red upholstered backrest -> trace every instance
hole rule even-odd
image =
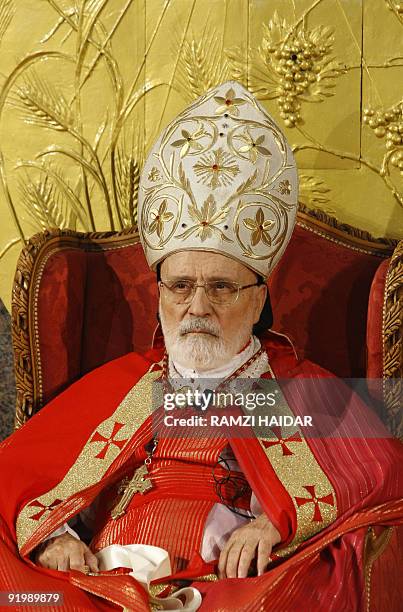
[[[50,255],[46,263],[40,282],[37,301],[37,344],[39,348],[41,379],[41,397],[44,403],[82,375],[100,365],[133,350],[142,352],[149,349],[156,324],[157,296],[156,275],[148,269],[140,244],[129,244],[121,247],[86,251],[75,248],[66,248]]]
[[[157,308],[157,292],[156,275],[148,268],[141,245],[137,245],[104,252],[101,256],[94,252],[87,254],[87,265],[86,303],[83,326],[83,340],[81,356],[81,368],[86,372],[114,358],[131,351],[144,352],[150,348],[153,333],[157,324],[156,316]]]
[[[81,245],[73,243],[51,251],[45,260],[37,285],[37,295],[34,301],[35,355],[39,371],[40,388],[38,396],[42,405],[83,374],[106,362],[132,350],[143,351],[149,348],[156,325],[157,291],[155,274],[149,271],[141,246],[132,242],[122,243]],[[382,258],[344,245],[341,241],[332,241],[302,226],[298,226],[280,264],[269,281],[274,315],[274,329],[290,335],[299,353],[341,376],[366,376],[366,330],[368,299],[371,283]]]
[[[293,342],[299,355],[308,358],[341,377],[361,377],[366,375],[366,330],[368,301],[372,279],[378,267],[384,261],[379,256],[366,253],[347,246],[340,242],[330,240],[297,224],[292,238],[280,263],[273,273],[269,282],[274,318],[273,328],[287,334]]]
[[[39,397],[45,403],[66,387],[68,382],[78,379],[81,374],[82,331],[85,305],[86,257],[85,251],[73,249],[67,249],[54,252],[47,260],[39,283],[33,312],[35,332],[34,344],[35,356],[34,360],[39,372]]]

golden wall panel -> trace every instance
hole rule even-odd
[[[327,0],[322,2],[302,1],[269,3],[278,10],[277,15],[268,8],[268,3],[252,0],[250,6],[250,28],[253,33],[249,63],[250,71],[250,85],[254,84],[254,75],[258,76],[256,66],[263,54],[262,48],[268,38],[266,24],[272,33],[271,40],[281,40],[288,36],[290,44],[299,50],[301,42],[311,46],[307,60],[313,67],[308,72],[313,81],[297,98],[300,105],[301,122],[291,129],[286,129],[287,136],[296,147],[317,141],[323,147],[333,150],[344,150],[347,139],[352,153],[358,156],[360,148],[360,115],[361,83],[360,68],[362,25],[362,8],[360,0]],[[303,149],[299,155],[298,162],[300,168],[358,168],[358,162],[326,154],[317,149]],[[279,97],[272,100],[265,100],[268,110],[275,116],[279,116]],[[270,63],[276,67],[275,54],[270,54]],[[277,88],[281,86],[276,75],[275,79]],[[277,48],[283,48],[281,43]]]
[[[240,79],[255,93],[287,133],[298,160],[301,181],[300,200],[378,236],[403,237],[403,144],[402,92],[403,72],[403,3],[393,0],[43,0],[1,0],[0,7],[0,145],[2,176],[0,199],[0,297],[9,306],[12,276],[23,241],[48,225],[86,230],[118,228],[135,223],[138,179],[144,157],[161,129],[194,98],[216,83],[229,78]]]

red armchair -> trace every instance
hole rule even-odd
[[[87,234],[55,229],[34,236],[23,249],[17,266],[12,299],[13,338],[17,389],[16,424],[17,428],[53,397],[85,373],[106,362],[133,350],[142,351],[150,347],[156,323],[157,289],[154,274],[149,271],[135,230]],[[295,231],[284,256],[269,282],[274,314],[274,329],[285,333],[293,340],[298,352],[340,376],[346,377],[401,378],[403,373],[402,334],[403,306],[403,242],[375,239],[365,232],[341,224],[320,212],[300,208]],[[387,399],[389,425],[397,435],[402,435],[398,391],[402,389],[399,382]]]

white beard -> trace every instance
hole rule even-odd
[[[173,361],[185,367],[203,371],[220,367],[230,361],[241,349],[247,342],[252,332],[252,325],[244,327],[228,341],[224,340],[220,326],[202,317],[197,317],[183,321],[178,328],[168,328],[161,308],[160,318],[166,349]],[[208,333],[188,333],[193,330],[202,330]]]

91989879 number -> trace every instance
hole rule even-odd
[[[63,593],[59,592],[0,592],[0,605],[11,606],[32,605],[30,606],[63,605]]]

